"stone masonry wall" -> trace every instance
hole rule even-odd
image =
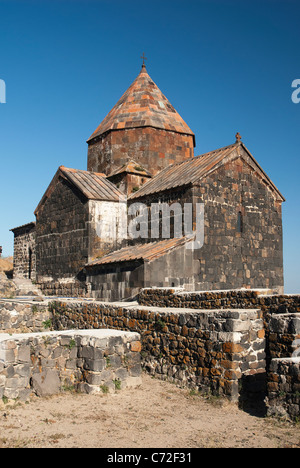
[[[60,180],[55,187],[51,194],[37,214],[36,235],[37,282],[42,290],[50,291],[54,283],[59,282],[67,285],[75,281],[77,276],[88,261],[88,241],[89,231],[88,227],[89,213],[88,204],[85,198],[68,182],[64,180]]]
[[[36,276],[36,242],[35,223],[30,223],[30,224],[17,228],[13,230],[14,234],[14,277],[23,278],[29,278],[35,280]]]
[[[153,175],[170,165],[184,160],[193,157],[194,153],[194,141],[192,136],[150,127],[142,127],[108,132],[99,138],[89,142],[88,153],[88,171],[104,173],[108,175],[114,170],[120,167],[130,159],[134,159],[139,164],[145,168]]]
[[[273,359],[269,370],[267,387],[268,391],[267,396],[267,414],[270,416],[274,416],[282,418],[287,418],[299,422],[300,412],[300,357],[289,357],[291,358],[277,359]]]
[[[0,334],[0,398],[16,399],[28,400],[33,393],[39,396],[45,396],[73,389],[88,393],[95,393],[119,390],[128,387],[133,387],[141,384],[140,346],[140,338],[138,334],[107,330],[69,330],[65,332],[55,332],[13,335]]]
[[[0,333],[21,333],[40,332],[45,330],[45,324],[50,320],[50,313],[47,306],[39,304],[33,301],[28,301],[28,303],[20,302],[13,300],[0,300]]]
[[[226,308],[261,308],[265,316],[270,318],[271,314],[286,313],[286,312],[295,313],[300,313],[300,294],[289,295],[271,294],[269,290],[253,289],[216,290],[193,292],[186,292],[179,288],[145,288],[140,293],[138,297],[138,301],[140,305],[164,307],[174,307],[198,309],[205,308],[205,309]]]
[[[69,328],[80,330],[88,328],[95,330],[105,328],[131,331],[140,334],[142,365],[148,373],[173,381],[180,385],[228,396],[234,399],[248,399],[253,396],[256,400],[266,391],[268,414],[288,417],[297,421],[300,415],[299,396],[299,362],[300,332],[299,296],[275,296],[261,295],[259,291],[213,291],[202,294],[202,302],[198,302],[198,309],[184,308],[184,302],[180,302],[182,308],[120,304],[111,304],[89,300],[85,301],[71,300],[40,303],[32,311],[32,305],[21,301],[0,301],[1,328],[5,329],[8,323],[12,323],[12,332],[43,327],[42,316],[54,330],[65,330]],[[196,308],[195,297],[200,301],[199,294],[175,294],[175,289],[152,290],[153,298],[162,301],[167,299],[183,301],[184,297],[193,298],[194,302],[186,301]],[[149,302],[151,294],[149,290],[144,290],[143,295]],[[260,302],[263,311],[251,308]],[[233,305],[230,311],[226,308],[229,304]],[[208,308],[216,306],[217,300],[220,308]],[[200,309],[206,303],[207,310]],[[19,315],[14,324],[17,311]],[[244,300],[245,309],[241,308]]]
[[[237,158],[224,164],[201,180],[198,185],[194,187],[194,202],[205,204],[205,235],[203,248],[195,251],[195,259],[199,264],[199,272],[197,290],[245,288],[267,288],[283,293],[282,217],[281,210],[281,203],[262,178],[253,168],[253,163],[249,155],[241,147],[237,147]]]
[[[174,309],[170,310],[137,306],[124,306],[104,303],[92,302],[85,303],[74,301],[70,302],[52,302],[52,322],[55,329],[82,328],[108,328],[135,331],[141,334],[143,367],[152,374],[173,381],[182,385],[207,391],[237,399],[242,375],[248,392],[262,391],[265,381],[265,335],[260,310],[227,310],[201,311]]]
[[[272,358],[283,357],[290,357],[293,351],[292,342],[300,336],[300,328],[297,316],[300,312],[300,295],[274,295],[266,294],[267,290],[230,290],[198,292],[183,292],[178,289],[167,288],[163,289],[157,289],[146,289],[142,290],[138,297],[138,302],[142,305],[148,306],[171,307],[175,307],[195,309],[210,309],[223,308],[238,309],[242,308],[247,309],[258,308],[262,311],[266,333],[267,346],[266,349],[268,363]],[[283,314],[287,314],[285,320]],[[294,318],[292,314],[296,314]]]

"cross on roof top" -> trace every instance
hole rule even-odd
[[[143,51],[143,55],[139,58],[143,59],[143,66],[145,66],[145,60],[147,60],[147,57],[146,59],[145,55]]]
[[[240,136],[239,132],[237,132],[236,137],[236,143],[239,143],[241,140],[241,134]]]

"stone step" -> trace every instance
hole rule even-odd
[[[42,296],[42,293],[36,285],[34,285],[30,279],[22,278],[14,278],[13,283],[15,284],[16,288],[16,295],[19,296],[28,295],[37,296]]]

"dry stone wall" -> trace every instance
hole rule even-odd
[[[16,300],[0,300],[0,333],[25,333],[45,331],[45,326],[50,318],[50,313],[47,305],[45,305],[32,301],[25,302]]]
[[[274,416],[284,418],[288,418],[293,420],[299,422],[300,412],[300,357],[291,357],[289,358],[273,359],[271,363],[268,375],[268,381],[267,408],[268,406],[267,414],[270,416]]]
[[[204,310],[200,311],[176,309],[148,308],[141,306],[125,306],[113,304],[92,302],[71,302],[56,302],[52,304],[53,324],[56,329],[77,328],[106,328],[136,331],[141,335],[143,366],[151,374],[170,380],[182,385],[230,397],[234,399],[238,398],[240,380],[243,375],[247,383],[255,381],[255,385],[249,386],[248,392],[261,392],[265,383],[265,337],[260,310]]]
[[[60,391],[73,389],[88,393],[95,393],[119,390],[128,387],[134,387],[141,384],[140,343],[140,338],[138,334],[113,330],[69,330],[64,332],[46,332],[42,333],[10,335],[4,334],[0,335],[0,398],[28,400],[31,395],[45,396],[59,393]]]
[[[72,328],[77,333],[89,329],[96,332],[101,329],[129,331],[140,335],[140,342],[133,346],[141,351],[141,365],[148,373],[184,386],[227,396],[233,399],[248,399],[253,396],[257,402],[261,395],[267,395],[268,413],[299,420],[299,362],[294,360],[299,355],[300,341],[300,327],[299,296],[275,296],[261,295],[262,291],[219,291],[204,293],[180,293],[176,290],[142,291],[140,300],[145,299],[153,304],[154,300],[166,307],[143,305],[135,303],[107,303],[90,300],[65,300],[47,301],[43,303],[25,302],[21,300],[0,300],[0,329],[4,330],[10,326],[13,333],[23,330],[39,331],[46,323],[59,333]],[[1,367],[0,386],[4,395],[3,375],[10,378],[23,378],[26,362],[19,358],[14,367]],[[84,376],[82,385],[94,385],[86,373],[86,368],[75,371]],[[66,359],[55,350],[56,359]],[[182,307],[167,307],[179,303]],[[77,359],[88,357],[77,354]],[[260,307],[252,308],[259,303]]]
[[[179,288],[149,288],[141,291],[138,297],[138,301],[141,305],[165,307],[174,307],[198,309],[205,308],[205,309],[228,308],[259,308],[266,314],[283,313],[287,312],[294,313],[300,313],[300,295],[283,295],[269,294],[270,291],[261,289],[243,289],[212,291],[186,292]]]

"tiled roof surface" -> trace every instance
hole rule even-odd
[[[164,255],[172,250],[176,248],[184,245],[193,239],[192,237],[184,237],[180,238],[175,238],[163,240],[155,242],[126,247],[120,250],[111,253],[86,265],[86,267],[91,267],[101,265],[124,262],[140,260],[148,262]]]
[[[50,197],[60,177],[65,178],[74,186],[89,200],[109,201],[125,201],[124,194],[118,190],[114,184],[107,180],[104,174],[96,173],[80,170],[68,168],[60,166],[42,198],[38,206],[35,211],[36,216],[47,199]]]
[[[157,193],[193,183],[198,180],[208,172],[212,168],[225,157],[230,154],[236,145],[234,144],[205,154],[204,154],[170,166],[163,170],[154,178],[145,184],[141,189],[130,196],[130,199],[137,198],[152,194]]]
[[[78,170],[67,168],[61,165],[60,169],[61,173],[83,193],[88,199],[108,201],[117,201],[124,199],[124,194],[117,189],[116,186],[106,179],[106,177],[102,174],[81,170]]]
[[[111,130],[117,130],[129,128],[144,127],[153,127],[185,134],[195,135],[169,102],[149,76],[144,65],[139,75],[98,127],[88,140],[89,141]]]
[[[25,224],[14,228],[9,231],[14,232],[18,230],[21,230],[25,228],[32,228],[36,226],[36,222],[32,222]]]
[[[226,158],[234,155],[238,156],[241,148],[246,152],[252,162],[253,166],[273,191],[277,193],[278,199],[284,201],[285,199],[270,179],[257,162],[243,143],[237,143],[221,148],[170,166],[161,171],[158,175],[146,183],[136,192],[130,195],[129,199],[135,199],[188,185],[199,181],[209,173],[213,169],[227,160]]]

